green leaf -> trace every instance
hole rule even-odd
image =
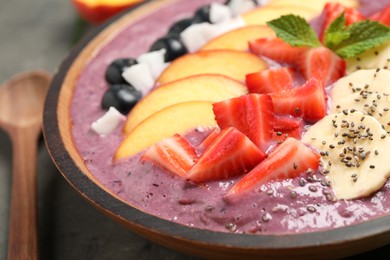
[[[346,21],[345,17],[344,12],[332,22],[326,30],[325,33],[324,41],[326,46],[331,49],[338,45],[343,41],[349,38],[350,37],[350,33],[346,30],[346,25],[345,27]]]
[[[332,47],[332,49],[337,54],[343,58],[348,58],[355,57],[360,54],[368,50],[378,46],[384,43],[390,39],[390,28],[376,21],[365,20],[360,22],[354,23],[348,27],[346,31],[349,33],[349,37],[345,39],[338,44]]]
[[[321,46],[321,44],[317,37],[316,33],[311,27],[309,23],[302,17],[290,14],[291,15],[285,15],[271,21],[267,22],[267,25],[275,32],[277,36],[289,44],[293,46],[305,46],[314,47]]]

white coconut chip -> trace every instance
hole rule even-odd
[[[118,126],[121,122],[125,121],[126,117],[119,112],[118,110],[113,107],[110,107],[108,111],[101,117],[95,121],[91,124],[91,129],[96,133],[103,137],[112,133]]]
[[[138,63],[124,70],[123,74],[122,72],[122,77],[130,84],[144,95],[150,91],[153,88],[154,84],[154,79],[150,70],[149,66],[145,63]]]
[[[185,29],[180,35],[181,38],[183,43],[187,49],[190,53],[196,51],[212,38],[213,38],[216,32],[216,27],[210,24],[210,23],[204,22],[206,23],[201,23],[192,25]]]
[[[212,3],[210,6],[210,22],[214,24],[228,21],[232,18],[232,14],[230,8],[227,6],[222,4],[216,3]]]
[[[256,7],[255,3],[251,0],[231,0],[228,5],[234,17],[235,17]]]
[[[151,73],[154,80],[159,76],[166,66],[165,62],[164,61],[164,56],[166,52],[165,48],[160,50],[148,52],[139,56],[137,59],[138,63],[144,63],[149,66],[149,69]]]

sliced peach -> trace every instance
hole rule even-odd
[[[267,4],[267,6],[277,6],[292,5],[294,6],[308,8],[319,13],[322,12],[322,11],[324,7],[327,2],[336,2],[342,4],[343,6],[357,8],[359,5],[359,1],[355,0],[320,0],[312,1],[292,0],[270,0]]]
[[[199,127],[215,127],[216,123],[212,107],[212,102],[206,101],[191,101],[187,102],[179,103],[165,108],[152,115],[140,123],[131,131],[127,135],[117,150],[114,156],[115,160],[121,159],[132,156],[142,151],[157,142],[165,138],[172,136],[177,133],[180,134],[184,134],[189,130]]]
[[[273,30],[266,26],[260,25],[256,26],[248,26],[233,30],[229,32],[223,34],[211,40],[202,47],[201,50],[229,49],[234,50],[244,51],[248,50],[248,41],[258,39],[256,38],[275,37]]]
[[[254,9],[243,14],[242,13],[242,17],[245,21],[247,25],[265,25],[269,21],[278,18],[283,15],[292,14],[298,15],[306,19],[306,20],[310,20],[320,13],[309,8],[299,6],[291,5],[287,5],[275,6],[261,6]]]
[[[260,71],[267,68],[267,63],[262,59],[255,55],[248,52],[232,50],[210,50],[208,51],[201,51],[185,55],[173,61],[162,73],[157,80],[157,83],[162,84],[193,75],[206,74],[218,74],[227,76],[242,82],[245,80],[245,75],[253,72]]]
[[[188,77],[164,84],[154,90],[139,102],[131,111],[127,117],[124,129],[125,134],[129,132],[146,118],[160,110],[171,105],[188,101],[204,100],[207,101],[217,102],[247,94],[248,91],[245,85],[237,81],[222,75],[210,74],[202,74]]]

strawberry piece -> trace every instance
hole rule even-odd
[[[390,4],[383,9],[369,17],[370,20],[372,20],[380,22],[385,25],[390,26]]]
[[[317,47],[309,49],[302,54],[300,62],[298,66],[300,71],[305,79],[309,79],[314,77],[322,81],[324,87],[326,87],[333,83],[345,75],[346,68],[346,64],[344,60],[338,56],[329,49],[325,47]]]
[[[234,197],[243,193],[251,190],[271,180],[277,180],[291,178],[295,178],[310,169],[314,171],[319,167],[320,155],[310,148],[301,142],[293,138],[287,138],[283,143],[276,147],[276,149],[271,152],[268,157],[247,174],[230,189],[227,194],[228,197]]]
[[[140,161],[150,161],[173,174],[178,176],[185,177],[197,160],[198,156],[195,150],[188,141],[178,134],[158,142],[149,148],[141,158]]]
[[[249,48],[251,52],[257,55],[261,55],[278,62],[294,64],[300,59],[301,53],[308,49],[307,47],[294,47],[285,42],[279,38],[261,38],[255,40],[249,41]]]
[[[328,2],[324,7],[322,14],[324,21],[321,28],[320,33],[320,41],[323,42],[324,40],[325,33],[331,23],[344,12],[345,17],[346,21],[346,26],[348,26],[352,24],[353,23],[366,19],[366,17],[359,12],[359,11],[355,9],[350,7],[350,8],[344,6],[339,3],[333,2]]]
[[[303,126],[304,128],[303,122],[301,118],[291,117],[275,117],[273,140],[280,142],[282,142],[289,137],[292,137],[297,139],[300,140],[303,132]]]
[[[284,67],[280,68],[277,68],[264,70],[259,72],[253,73],[246,75],[246,83],[249,93],[255,93],[264,94],[286,90],[292,89],[293,85],[294,74],[294,70],[290,67]]]
[[[249,171],[268,156],[262,151],[242,133],[233,127],[229,127],[222,130],[218,136],[216,136],[200,157],[187,176],[187,179],[193,182],[198,183],[213,180],[220,180],[229,178]]]
[[[315,122],[321,119],[325,116],[326,112],[326,105],[325,94],[321,82],[315,78],[311,78],[301,87],[292,89],[292,90],[268,94],[271,96],[274,108],[275,113],[285,115],[291,115],[295,117],[299,117],[303,118],[306,122]]]
[[[243,133],[259,147],[265,151],[269,147],[269,142],[272,138],[273,130],[273,125],[274,115],[272,101],[270,96],[261,94],[248,94],[248,95],[237,97],[213,104],[213,109],[216,121],[220,128],[223,129],[229,127],[234,127]]]
[[[220,129],[217,127],[213,129],[209,134],[202,142],[198,147],[198,148],[203,150],[207,148],[212,142],[219,134],[220,133]]]

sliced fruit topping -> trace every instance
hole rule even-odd
[[[216,102],[247,94],[247,89],[244,84],[221,75],[209,74],[203,74],[184,78],[161,85],[152,91],[139,102],[131,111],[128,115],[126,123],[123,130],[126,134],[148,117],[153,114],[171,105],[183,102],[201,100]]]
[[[366,51],[357,57],[346,59],[347,69],[347,73],[349,74],[355,71],[365,69],[375,69],[379,68],[384,69],[390,69],[390,42],[386,42],[386,43],[381,45],[377,47]]]
[[[329,49],[325,47],[315,47],[307,50],[303,53],[300,59],[299,66],[298,66],[303,76],[307,79],[314,77],[321,81],[324,87],[326,87],[333,83],[340,78],[345,75],[346,67],[345,61],[338,56]]]
[[[161,140],[170,137],[177,133],[182,135],[189,131],[201,126],[204,127],[215,127],[216,125],[213,112],[212,103],[208,101],[190,101],[188,102],[179,103],[165,108],[154,114],[143,121],[127,134],[115,153],[114,158],[116,160],[132,156],[140,152]]]
[[[210,146],[210,145],[213,141],[219,134],[221,131],[222,130],[218,127],[215,127],[207,136],[199,145],[197,148],[203,150]]]
[[[315,171],[319,167],[320,155],[310,148],[301,142],[293,138],[287,138],[283,143],[276,147],[276,149],[271,152],[268,157],[253,169],[234,185],[227,193],[227,197],[234,197],[249,191],[271,180],[277,180],[290,178],[294,178],[307,171]]]
[[[105,78],[108,84],[127,84],[127,81],[122,77],[122,73],[124,72],[126,68],[130,67],[138,63],[136,59],[132,58],[120,58],[111,62],[107,68],[105,74]]]
[[[150,51],[155,51],[163,49],[165,49],[165,54],[164,58],[165,62],[168,62],[173,60],[187,53],[188,51],[181,40],[180,37],[171,35],[173,36],[168,36],[160,38],[153,43],[150,48]]]
[[[251,52],[257,55],[261,55],[278,62],[293,64],[296,64],[299,59],[301,58],[301,54],[308,48],[304,47],[293,47],[289,44],[279,38],[262,38],[254,40],[249,42],[249,48]]]
[[[185,55],[173,61],[163,72],[157,80],[157,82],[161,84],[189,76],[203,74],[217,74],[224,75],[243,82],[246,74],[262,70],[267,67],[267,63],[257,56],[247,52],[230,50],[211,50],[209,51],[202,51]]]
[[[273,127],[274,115],[272,101],[269,95],[254,94],[251,94],[231,99],[213,104],[213,109],[216,121],[222,130],[228,127],[234,127],[247,136],[259,147],[265,151],[270,146],[269,142],[272,138],[273,132]]]
[[[315,122],[319,120],[325,116],[326,112],[326,107],[325,94],[323,89],[322,82],[315,78],[311,78],[301,87],[281,92],[274,93],[270,93],[275,113],[285,115],[291,115],[295,117],[299,117],[303,118],[306,122]]]
[[[342,13],[344,13],[346,22],[345,25],[348,26],[352,24],[353,23],[366,19],[357,9],[349,7],[346,7],[339,3],[335,2],[328,2],[324,7],[322,15],[324,21],[321,28],[320,35],[320,40],[323,41],[325,37],[325,33],[331,23],[337,19]]]
[[[149,148],[144,154],[141,158],[141,162],[150,161],[162,168],[173,174],[183,177],[185,177],[188,171],[191,169],[198,157],[195,149],[186,139],[176,133],[174,136],[165,139],[158,142]]]
[[[371,20],[375,20],[380,22],[388,26],[390,26],[390,5],[389,3],[386,7],[369,17]]]
[[[187,179],[193,182],[198,183],[213,180],[220,180],[229,178],[249,171],[259,163],[266,157],[266,154],[262,151],[250,140],[242,133],[233,127],[229,127],[224,129],[216,136],[214,138],[187,175]]]
[[[283,67],[279,68],[275,68],[264,70],[259,72],[253,73],[246,75],[246,84],[250,93],[268,94],[268,93],[284,91],[285,90],[289,90],[293,88],[294,78],[295,73],[293,68],[289,67]]]
[[[301,118],[286,116],[280,117],[282,116],[277,116],[276,118],[275,116],[274,124],[273,129],[274,127],[273,140],[280,142],[281,142],[288,138],[288,137],[292,137],[297,139],[300,140],[302,135],[304,126],[303,121]]]
[[[390,145],[390,138],[386,131],[382,128],[380,123],[374,118],[358,111],[347,110],[342,113],[333,114],[329,115],[311,127],[304,135],[302,141],[308,143],[316,148],[320,153],[324,162],[322,172],[330,180],[330,184],[334,191],[337,199],[353,199],[367,196],[380,189],[385,183],[390,174],[390,165],[388,162],[388,148]]]
[[[121,114],[127,115],[128,113],[142,97],[142,93],[137,90],[133,87],[129,85],[125,84],[116,84],[110,86],[106,91],[103,96],[101,104],[102,108],[107,110],[111,107],[116,108]]]

